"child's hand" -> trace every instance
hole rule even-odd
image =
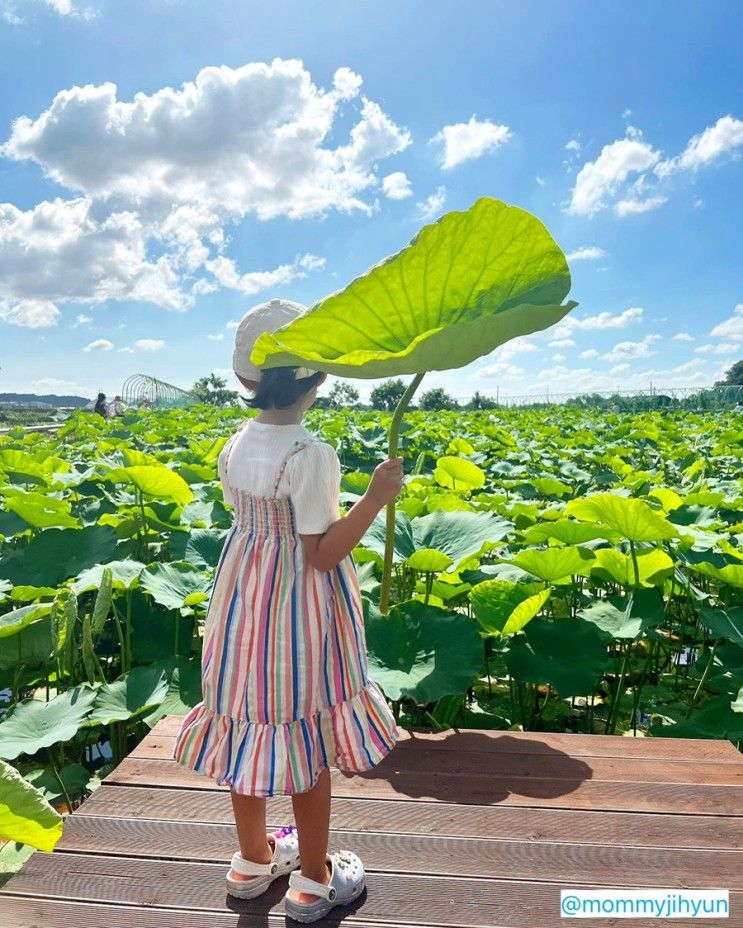
[[[403,457],[395,457],[384,461],[377,465],[374,471],[365,495],[381,507],[392,501],[401,491],[403,484]]]

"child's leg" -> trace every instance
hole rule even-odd
[[[244,859],[259,863],[269,863],[273,855],[273,837],[269,841],[266,831],[266,798],[238,794],[231,790],[231,795],[241,854]],[[230,874],[232,878],[247,880],[256,878],[238,874],[231,870]]]
[[[308,878],[327,885],[330,880],[330,870],[325,860],[327,852],[330,814],[330,772],[326,767],[321,773],[311,790],[291,795],[298,835],[302,875]],[[288,889],[289,897],[300,903],[309,903],[318,899],[316,895],[299,892],[293,889]]]

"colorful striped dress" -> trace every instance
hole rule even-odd
[[[211,777],[240,794],[259,796],[285,795],[310,790],[323,768],[333,766],[349,773],[374,768],[392,748],[400,735],[383,692],[368,675],[362,604],[355,563],[351,553],[330,571],[318,571],[306,562],[303,543],[296,530],[292,497],[276,495],[288,458],[314,438],[295,442],[281,464],[272,496],[261,496],[230,486],[236,512],[217,567],[205,623],[201,669],[203,699],[184,718],[172,755],[180,764]],[[222,453],[228,456],[234,435]]]

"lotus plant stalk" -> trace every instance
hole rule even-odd
[[[380,596],[380,612],[383,616],[389,613],[389,601],[395,533],[395,499],[386,506],[386,529],[384,563]],[[414,376],[397,405],[389,427],[388,458],[397,457],[399,430],[404,412],[425,373],[419,373]]]

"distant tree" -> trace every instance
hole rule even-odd
[[[726,371],[725,380],[716,382],[715,386],[743,385],[743,359],[736,362]]]
[[[406,385],[400,377],[395,379],[387,380],[373,388],[370,393],[370,402],[373,409],[382,410],[394,411],[406,389]]]
[[[238,392],[227,389],[227,380],[212,373],[212,374],[198,379],[194,384],[191,390],[198,398],[202,402],[221,407],[229,405],[237,401],[238,397]]]
[[[498,405],[494,399],[485,395],[480,394],[477,390],[470,400],[466,403],[464,408],[471,410],[492,409],[496,408]]]
[[[352,407],[358,404],[360,397],[359,391],[351,384],[343,381],[336,381],[331,388],[327,397],[331,408],[338,409]]]
[[[442,388],[432,388],[421,396],[420,405],[420,409],[428,411],[436,411],[446,409],[455,409],[460,408],[456,399],[450,395]]]

